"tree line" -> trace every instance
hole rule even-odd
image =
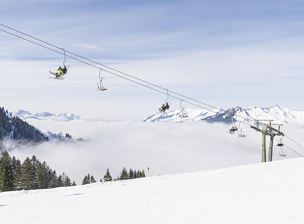
[[[53,170],[49,167],[45,161],[41,163],[34,154],[31,158],[27,157],[21,164],[21,161],[13,156],[12,158],[7,151],[3,151],[0,158],[0,192],[7,191],[25,190],[46,189],[59,187],[72,186],[76,186],[76,183],[71,181],[71,180],[64,172],[58,176],[55,170]],[[123,168],[118,177],[114,178],[113,179],[108,168],[106,172],[102,179],[100,179],[100,182],[107,182],[114,181],[131,179],[142,178],[146,176],[144,170],[136,170]],[[96,181],[93,175],[88,174],[83,178],[82,185],[89,184],[97,182]]]
[[[55,170],[50,169],[46,162],[41,162],[34,156],[31,158],[27,158],[22,162],[14,157],[11,157],[7,151],[5,151],[1,154],[0,163],[0,191],[26,190],[43,189],[76,185],[76,183],[71,181],[71,180],[64,172],[58,176]]]
[[[100,179],[100,182],[106,182],[122,180],[133,179],[146,177],[145,172],[144,170],[137,170],[130,169],[129,171],[125,168],[123,168],[119,176],[113,179],[110,173],[109,169],[107,169],[106,173],[103,178],[104,179]],[[89,184],[97,182],[96,181],[93,175],[88,174],[83,178],[82,185]]]

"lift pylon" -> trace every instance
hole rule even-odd
[[[280,131],[282,124],[277,124],[273,123],[273,120],[268,119],[262,119],[260,120],[256,120],[256,124],[254,127],[252,124],[251,128],[262,133],[262,162],[266,162],[267,160],[266,153],[267,155],[266,148],[266,136],[270,136],[269,150],[268,153],[268,162],[271,162],[273,158],[273,150],[274,140],[275,136],[284,136],[284,133]],[[274,128],[274,126],[276,127],[278,128]]]

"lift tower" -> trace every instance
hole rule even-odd
[[[273,120],[261,119],[255,121],[256,125],[250,127],[253,128],[253,129],[262,133],[262,162],[266,162],[267,158],[266,157],[266,136],[270,136],[269,150],[268,153],[268,161],[271,162],[273,157],[273,152],[274,140],[275,136],[284,136],[284,133],[280,131],[281,127],[284,124],[277,124],[273,123]],[[273,128],[276,127],[278,128]]]

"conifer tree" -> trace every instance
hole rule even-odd
[[[63,185],[63,180],[62,175],[59,175],[57,181],[57,187],[62,187]]]
[[[85,176],[82,182],[82,185],[85,185],[90,183],[90,174],[89,174]]]
[[[135,177],[134,178],[134,173],[132,169],[130,169],[129,172],[129,179],[134,179]]]
[[[53,170],[49,170],[48,174],[49,178],[50,179],[48,184],[48,188],[53,188],[57,187],[57,178],[58,180],[55,169],[53,172]]]
[[[33,155],[31,159],[31,168],[30,172],[31,180],[31,189],[37,189],[39,188],[38,177],[38,171],[41,164],[39,161],[40,160],[37,160],[36,156]]]
[[[14,176],[12,164],[12,160],[8,153],[5,151],[4,151],[0,160],[0,191],[9,191],[14,190]]]
[[[107,171],[105,175],[104,176],[104,181],[107,182],[112,181],[112,175],[111,177],[110,172],[108,168]]]
[[[14,190],[21,190],[22,188],[22,173],[21,164],[20,160],[19,160],[14,157],[12,159],[12,166],[14,177]]]
[[[129,179],[129,175],[127,169],[125,168],[123,168],[122,173],[121,171],[120,178],[118,179],[123,180]]]
[[[95,183],[96,181],[94,177],[92,176],[94,175],[90,176],[90,183]]]
[[[49,187],[50,176],[49,173],[49,168],[46,163],[47,162],[42,162],[44,163],[40,163],[38,167],[36,177],[37,175],[38,184],[38,188],[41,189],[45,189]]]
[[[145,172],[143,169],[140,173],[140,178],[146,177]]]
[[[32,168],[30,159],[27,157],[23,163],[22,166],[22,179],[21,177],[22,181],[23,189],[27,190],[31,189],[31,181],[32,177],[31,172],[31,168]]]
[[[71,186],[72,185],[71,182],[70,178],[64,173],[62,175],[63,186]]]

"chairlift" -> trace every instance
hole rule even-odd
[[[284,147],[283,138],[281,138],[278,143],[277,145],[279,153],[279,154],[281,157],[285,157],[286,155],[284,152]]]
[[[242,128],[241,127],[241,122],[239,122],[238,133],[238,137],[246,137],[246,136]]]
[[[105,88],[103,84],[103,79],[105,78],[101,77],[101,70],[103,69],[100,69],[99,72],[99,81],[97,83],[97,91],[105,91],[108,89],[106,88]]]
[[[56,72],[49,71],[49,73],[55,76],[54,79],[63,80],[63,76],[67,74],[68,70],[68,66],[66,66],[66,52],[64,48],[63,51],[63,55],[64,55],[62,67],[60,65]]]
[[[240,129],[238,135],[238,137],[246,137],[246,136],[243,131],[244,130]]]
[[[235,125],[233,125],[229,130],[230,134],[235,134],[236,131],[238,131],[238,127]]]
[[[180,100],[180,112],[179,116],[182,118],[187,118],[188,116],[186,112],[184,107],[182,105],[183,100]]]
[[[168,102],[169,96],[169,91],[167,90],[166,89],[167,93],[166,103],[162,105],[159,109],[160,112],[163,113],[167,110],[171,109],[170,108],[170,106]]]

